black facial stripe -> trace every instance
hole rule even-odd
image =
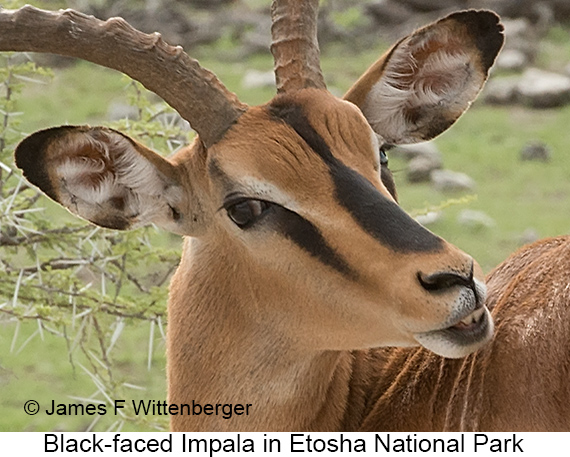
[[[335,251],[326,241],[317,228],[310,222],[298,214],[276,204],[272,209],[274,213],[267,221],[270,227],[292,241],[309,254],[325,264],[333,268],[345,276],[351,279],[356,279],[357,275],[355,271]]]
[[[273,213],[262,222],[267,227],[281,234],[292,241],[311,256],[321,261],[322,263],[331,267],[350,279],[355,279],[357,276],[355,271],[351,269],[345,260],[337,254],[333,248],[329,245],[319,231],[313,224],[296,213],[285,208],[277,204],[272,204],[270,211]],[[229,189],[237,187],[223,171],[216,160],[212,160],[208,167],[209,173],[222,181],[224,185]]]
[[[269,107],[270,114],[282,120],[294,129],[299,135],[323,160],[328,167],[335,186],[335,197],[342,206],[352,215],[354,219],[365,231],[385,245],[398,252],[427,252],[440,250],[442,246],[442,240],[427,230],[405,213],[397,204],[385,197],[364,177],[335,158],[325,141],[313,128],[304,114],[301,106],[289,103],[282,103],[277,102]]]

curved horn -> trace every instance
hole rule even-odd
[[[27,6],[15,11],[0,10],[0,51],[45,52],[80,58],[121,72],[140,82],[148,89],[160,96],[182,116],[198,133],[202,142],[207,146],[214,145],[247,108],[236,96],[225,88],[215,75],[200,66],[198,62],[187,55],[179,45],[175,47],[164,42],[160,34],[145,34],[135,29],[121,18],[112,18],[106,21],[71,10],[52,12]]]
[[[318,0],[274,0],[271,7],[272,21],[272,42],[271,49],[275,62],[275,71],[278,93],[290,92],[301,89],[311,87],[325,89],[326,87],[320,66],[317,34]]]

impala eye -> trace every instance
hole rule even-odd
[[[388,150],[395,146],[387,144],[386,144],[385,144],[380,147],[379,153],[380,161],[380,165],[387,166],[388,164],[388,158],[386,152]]]
[[[271,207],[270,203],[262,200],[250,199],[244,199],[237,202],[224,206],[230,219],[241,229],[247,229],[257,222],[262,215]]]

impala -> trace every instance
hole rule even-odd
[[[489,307],[494,308],[497,331],[495,338],[481,269],[473,259],[418,224],[399,207],[384,151],[389,145],[427,141],[444,131],[463,113],[481,89],[503,41],[502,26],[494,13],[483,11],[456,12],[403,38],[371,67],[340,100],[328,93],[320,68],[316,32],[318,0],[274,0],[272,29],[277,95],[267,105],[247,107],[178,47],[167,46],[158,34],[144,35],[117,18],[103,22],[70,10],[54,13],[30,8],[0,12],[0,50],[50,52],[73,56],[122,71],[159,95],[189,121],[199,136],[168,160],[117,131],[102,127],[66,126],[37,132],[22,141],[15,152],[16,162],[28,180],[72,212],[102,227],[125,230],[152,223],[185,237],[182,259],[170,285],[167,359],[169,404],[212,404],[212,414],[171,415],[171,428],[179,430],[443,430],[570,429],[568,374],[568,284],[561,274],[567,265],[570,248],[566,239],[547,240],[516,255],[489,277]],[[222,416],[223,404],[239,408],[229,419]]]

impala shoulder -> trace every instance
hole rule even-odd
[[[545,288],[545,281],[549,285],[556,281],[556,276],[562,276],[564,271],[563,265],[565,261],[570,262],[570,235],[562,236],[544,239],[522,247],[488,274],[486,280],[488,292],[487,306],[491,309],[496,307],[499,301],[503,302],[511,300],[515,296],[524,293],[526,297],[534,297],[539,289]],[[555,268],[558,264],[562,268]]]

